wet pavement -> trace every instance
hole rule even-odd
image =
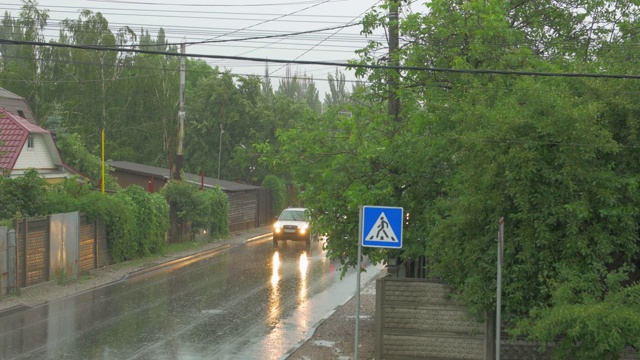
[[[214,251],[204,258],[176,262],[159,271],[143,272],[124,281],[22,311],[17,311],[0,318],[0,359],[263,359],[278,359],[303,342],[320,320],[355,292],[356,274],[352,270],[341,281],[338,266],[327,259],[318,242],[308,249],[301,243],[290,243],[274,249],[269,239]],[[362,283],[375,276],[380,268],[372,268],[362,275]]]

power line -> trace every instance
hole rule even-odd
[[[295,36],[299,35],[315,33],[332,30],[338,29],[342,29],[355,26],[360,25],[360,23],[356,23],[354,24],[350,24],[327,28],[312,30],[297,32],[274,35],[257,36],[235,39],[211,40],[207,40],[191,42],[160,44],[158,45],[178,45],[183,44],[187,45],[206,44],[212,44],[229,42],[244,41],[266,39],[272,38],[287,37]],[[133,46],[159,46],[157,45],[130,45]],[[221,35],[217,37],[225,36]]]
[[[98,11],[103,14],[116,15],[131,15],[131,11],[138,11],[147,13],[151,12],[175,14],[179,13],[198,14],[234,15],[255,16],[278,16],[281,14],[271,13],[257,13],[217,11],[203,11],[202,9],[192,10],[183,10],[171,9],[167,10],[151,9],[147,7],[130,9],[132,8],[116,8],[108,7],[100,8],[92,7],[92,11]],[[333,14],[329,15],[313,14],[315,15],[295,14],[291,15],[291,17],[334,18],[351,18],[351,16],[345,15],[339,15]],[[57,9],[72,9],[75,11],[69,11],[57,10],[56,12],[72,13],[77,14],[78,7],[74,6],[50,5],[46,5],[46,10]],[[22,7],[18,4],[12,3],[0,3],[0,5],[5,7],[5,9],[20,11]],[[100,10],[115,11],[123,11],[126,13],[109,13]],[[181,4],[180,6],[183,7],[189,6]],[[13,6],[13,9],[9,8]]]
[[[248,29],[261,25],[266,23],[275,21],[282,18],[307,10],[320,5],[334,0],[323,0],[323,1],[296,11],[291,12],[287,14],[277,16],[277,17],[267,20],[262,21],[249,26],[232,31],[226,34],[220,35],[214,38],[215,39],[220,38],[218,37],[226,36]]]
[[[324,39],[295,58],[294,60],[297,60],[317,47],[333,36],[339,32],[339,30],[337,30],[337,31],[332,34],[331,34]],[[361,16],[367,11],[372,8],[380,2],[381,1],[378,1],[368,9],[363,12],[352,19],[347,25],[348,25],[357,19]],[[270,73],[269,75],[271,75],[276,72],[282,69],[282,68],[287,65],[282,65],[282,66],[275,70]],[[359,22],[355,24],[361,24],[361,22]]]
[[[138,49],[130,49],[85,45],[78,45],[54,43],[47,43],[43,42],[0,39],[0,44],[23,45],[55,47],[79,49],[83,50],[108,51],[138,53],[172,56],[184,56],[197,58],[224,59],[253,62],[266,63],[264,62],[285,64],[290,63],[304,65],[318,65],[357,69],[357,68],[366,69],[413,71],[423,71],[468,74],[476,75],[481,74],[533,76],[558,77],[585,78],[632,79],[640,80],[640,75],[618,74],[574,73],[559,73],[528,71],[500,70],[484,69],[460,69],[418,66],[396,66],[369,64],[320,61],[293,60],[279,59],[269,59],[237,56],[219,55],[195,54],[187,53],[183,55],[182,54],[163,51],[157,51]]]
[[[291,16],[301,12],[315,7],[319,5],[324,4],[330,1],[331,0],[323,0],[323,1],[317,4],[304,8],[300,10],[294,11],[279,17],[272,19],[275,20],[280,19],[287,16]],[[239,56],[247,54],[263,48],[270,45],[265,45],[254,49],[243,52],[239,55]],[[261,24],[265,22],[261,23],[255,24],[244,28],[239,30],[244,30]],[[276,43],[281,41],[284,39],[279,39],[281,40],[276,41]]]
[[[56,83],[90,83],[108,81],[117,81],[158,76],[163,74],[157,73],[155,74],[147,74],[109,79],[75,80],[38,80],[38,82],[43,84]],[[524,88],[491,87],[481,86],[456,85],[451,85],[452,88],[465,90],[469,89],[478,90],[484,89],[489,90],[529,91],[534,92],[549,92],[549,89],[540,89],[528,87]],[[607,93],[623,95],[639,95],[640,91],[627,91],[596,89],[562,90],[553,88],[552,93]],[[176,70],[172,68],[164,68],[156,66],[127,65],[122,66],[129,69],[167,71],[172,72]],[[54,59],[46,61],[60,64],[77,65],[91,65],[100,66],[104,64],[96,62],[85,62]],[[314,70],[310,73],[313,78],[313,82],[329,82],[327,78],[319,77],[313,74],[328,70],[333,70],[335,67],[326,67]],[[252,74],[230,71],[228,74],[234,77],[262,77],[257,74]],[[348,80],[346,78],[343,82],[353,84],[372,84],[373,82],[366,80]],[[13,82],[22,82],[27,83],[32,80],[0,78],[0,81]],[[430,84],[428,83],[419,85],[423,88],[441,88],[441,84]],[[187,73],[194,73],[207,74],[211,72],[200,70],[191,70],[187,69]],[[5,59],[24,60],[26,61],[30,59],[14,56],[4,56]],[[279,79],[287,79],[287,76],[270,75],[270,78]],[[35,61],[45,61],[36,57]],[[321,75],[327,74],[323,72]]]
[[[115,81],[158,76],[162,76],[161,72],[152,74],[145,74],[133,76],[108,79],[76,80],[38,80],[39,83],[87,83],[109,81]],[[12,56],[4,56],[5,59],[11,59],[21,61],[30,61],[32,60],[59,64],[74,65],[78,65],[105,66],[99,62],[79,61],[66,60],[58,59],[49,59],[45,60],[41,58],[29,59],[24,57]],[[140,70],[154,70],[168,72],[172,72],[177,71],[177,64],[175,67],[143,66],[139,65],[125,64],[121,68]],[[248,77],[262,77],[257,74],[247,74],[230,71],[229,74],[237,77],[241,76]],[[27,83],[33,80],[0,78],[0,80],[15,82],[23,82]],[[187,72],[192,74],[195,73],[206,74],[210,71],[187,69]],[[344,80],[350,83],[369,83],[368,81],[360,80]],[[314,82],[328,82],[329,80],[325,78],[314,78]],[[334,69],[333,66],[315,70],[315,72],[325,70]],[[287,76],[274,76],[271,78],[281,79],[285,79]]]
[[[276,3],[245,4],[181,4],[181,6],[204,7],[261,7],[284,6],[311,4],[317,3],[321,0],[305,0],[303,1],[286,2]],[[110,0],[87,0],[94,2],[116,3],[123,4],[145,5],[166,6],[175,6],[175,4],[164,4],[153,2],[132,1]],[[323,2],[331,1],[329,2],[344,1],[342,0],[328,0]]]

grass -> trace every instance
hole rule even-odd
[[[165,254],[175,253],[192,250],[195,250],[202,247],[205,243],[198,241],[189,241],[191,242],[172,243],[165,246],[162,252]]]

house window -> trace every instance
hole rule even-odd
[[[17,110],[19,116],[23,118],[25,118],[25,115],[23,111],[21,110]]]
[[[34,137],[33,135],[29,135],[27,141],[27,145],[29,149],[33,149],[34,147]]]

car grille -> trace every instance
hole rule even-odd
[[[284,225],[283,228],[286,229],[296,229],[299,227],[296,225]]]

